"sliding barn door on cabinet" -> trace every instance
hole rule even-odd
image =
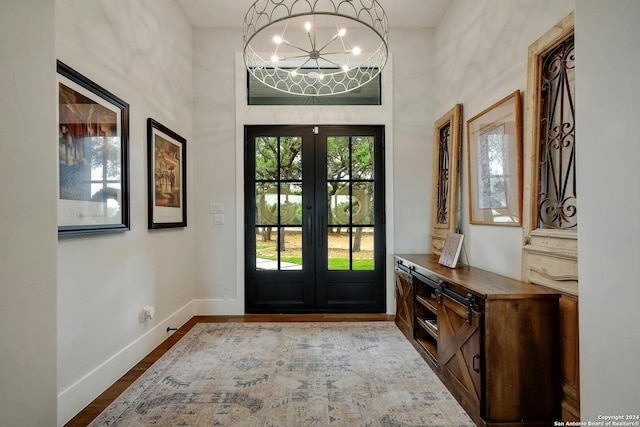
[[[443,294],[438,314],[438,327],[439,337],[438,362],[445,377],[449,379],[449,384],[457,390],[456,396],[462,397],[468,408],[473,408],[470,413],[480,413],[480,408],[482,396],[481,371],[481,314]]]

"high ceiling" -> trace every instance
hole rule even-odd
[[[241,27],[246,13],[255,0],[176,0],[193,26],[198,27]],[[390,28],[431,28],[435,27],[448,6],[451,0],[378,0],[387,13]]]

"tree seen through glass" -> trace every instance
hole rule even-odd
[[[327,194],[328,200],[326,221],[328,226],[328,269],[333,270],[374,270],[373,236],[374,212],[373,158],[374,142],[373,137],[338,137],[327,137]],[[258,269],[275,270],[302,270],[302,213],[302,137],[260,137],[255,139],[256,223],[256,257]]]

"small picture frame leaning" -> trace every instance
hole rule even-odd
[[[148,229],[183,227],[187,225],[186,139],[150,117],[147,121],[147,130],[148,142],[147,146],[148,168]]]
[[[467,121],[467,139],[470,224],[514,226],[521,226],[522,219],[522,129],[521,98],[520,91],[517,90]]]
[[[129,123],[129,105],[121,99],[62,62],[57,60],[57,78],[58,100],[57,118],[58,126],[58,237],[102,233],[122,232],[130,229],[128,151]]]

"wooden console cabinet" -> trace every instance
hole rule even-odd
[[[397,308],[396,323],[478,426],[549,426],[560,419],[560,390],[559,293],[472,267],[461,267],[450,269],[439,264],[436,255],[397,255],[395,259]]]

